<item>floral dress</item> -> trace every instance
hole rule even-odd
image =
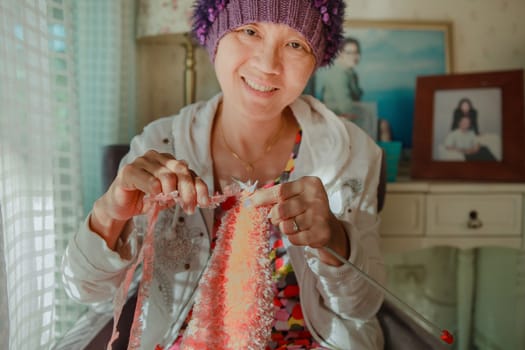
[[[275,314],[272,328],[271,337],[265,350],[274,350],[291,349],[296,350],[323,349],[312,337],[305,324],[302,312],[299,295],[299,286],[280,233],[278,229],[272,226],[270,242],[271,249],[270,254],[274,295],[274,306]],[[284,170],[279,177],[274,180],[274,184],[285,183],[294,169],[295,161],[297,157],[303,132],[299,130],[296,136],[294,147]],[[232,197],[220,205],[215,212],[215,216],[211,249],[215,248],[216,235],[223,216],[235,203],[236,198]],[[192,316],[191,310],[180,330],[179,335],[169,350],[178,350],[185,330]]]

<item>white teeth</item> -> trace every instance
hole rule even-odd
[[[270,86],[266,86],[260,85],[256,83],[245,78],[245,82],[252,88],[258,91],[263,92],[269,92],[273,90],[274,90],[274,88]]]

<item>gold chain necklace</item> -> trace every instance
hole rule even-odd
[[[270,141],[267,145],[263,154],[254,160],[248,161],[240,157],[238,153],[235,152],[226,140],[223,128],[221,122],[220,129],[223,141],[223,142],[230,153],[235,158],[243,164],[245,168],[248,173],[252,173],[254,169],[254,164],[261,160],[263,158],[270,152],[272,148],[277,142],[281,133],[287,121],[283,120],[279,129],[276,133],[270,140]]]

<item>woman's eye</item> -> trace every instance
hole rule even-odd
[[[255,30],[254,30],[250,28],[245,28],[244,31],[244,33],[250,36],[254,36],[256,34]]]
[[[294,49],[302,49],[303,47],[303,45],[301,43],[297,42],[290,42],[289,45],[291,47]]]

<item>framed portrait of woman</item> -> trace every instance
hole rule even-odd
[[[411,174],[413,178],[495,181],[521,181],[525,179],[525,121],[523,103],[523,70],[502,71],[418,77],[417,84]]]
[[[433,113],[433,139],[433,152],[432,159],[438,161],[502,161],[502,155],[502,93],[501,88],[495,87],[484,88],[440,90],[435,93]]]

